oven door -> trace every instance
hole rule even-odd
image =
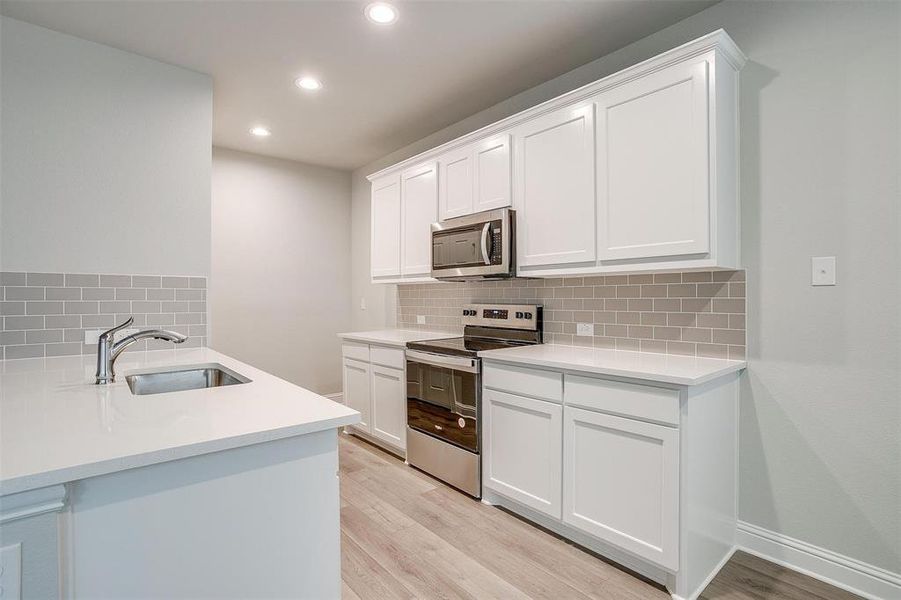
[[[513,248],[513,211],[509,209],[498,209],[452,219],[433,224],[431,230],[432,276],[436,278],[457,280],[466,279],[511,277],[514,273]]]
[[[448,356],[407,349],[406,354],[407,401],[408,427],[477,454],[480,447],[479,421],[480,415],[480,372],[478,359]]]

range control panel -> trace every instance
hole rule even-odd
[[[503,305],[469,304],[462,307],[462,321],[464,325],[470,325],[533,330],[538,330],[542,306],[538,305]]]

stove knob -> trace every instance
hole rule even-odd
[[[533,316],[531,312],[525,312],[523,316],[523,318],[531,320]]]
[[[524,316],[523,312],[516,312],[515,314],[515,318],[520,319],[524,318]]]

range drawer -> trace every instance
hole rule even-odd
[[[583,376],[566,374],[564,400],[566,405],[597,411],[671,425],[678,426],[680,410],[679,390],[676,390]]]
[[[349,341],[344,341],[342,344],[342,356],[366,362],[370,362],[370,349],[368,344],[364,343]]]
[[[512,393],[523,396],[534,397],[558,403],[563,401],[563,378],[562,373],[527,367],[520,367],[511,365],[486,363],[483,370],[483,385],[488,388]]]
[[[405,355],[403,349],[397,348],[371,345],[369,349],[370,363],[398,369],[404,369],[405,365]]]

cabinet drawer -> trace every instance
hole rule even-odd
[[[680,410],[679,391],[642,385],[568,374],[566,377],[565,400],[566,405],[678,426]]]
[[[370,346],[369,351],[369,359],[372,364],[385,366],[398,369],[404,369],[405,365],[405,357],[403,349],[378,346]]]
[[[483,373],[483,380],[484,386],[489,388],[521,395],[535,397],[561,403],[563,398],[562,373],[509,365],[486,364]]]
[[[368,344],[357,342],[345,341],[342,345],[342,356],[345,357],[368,362],[370,361],[370,349]]]

